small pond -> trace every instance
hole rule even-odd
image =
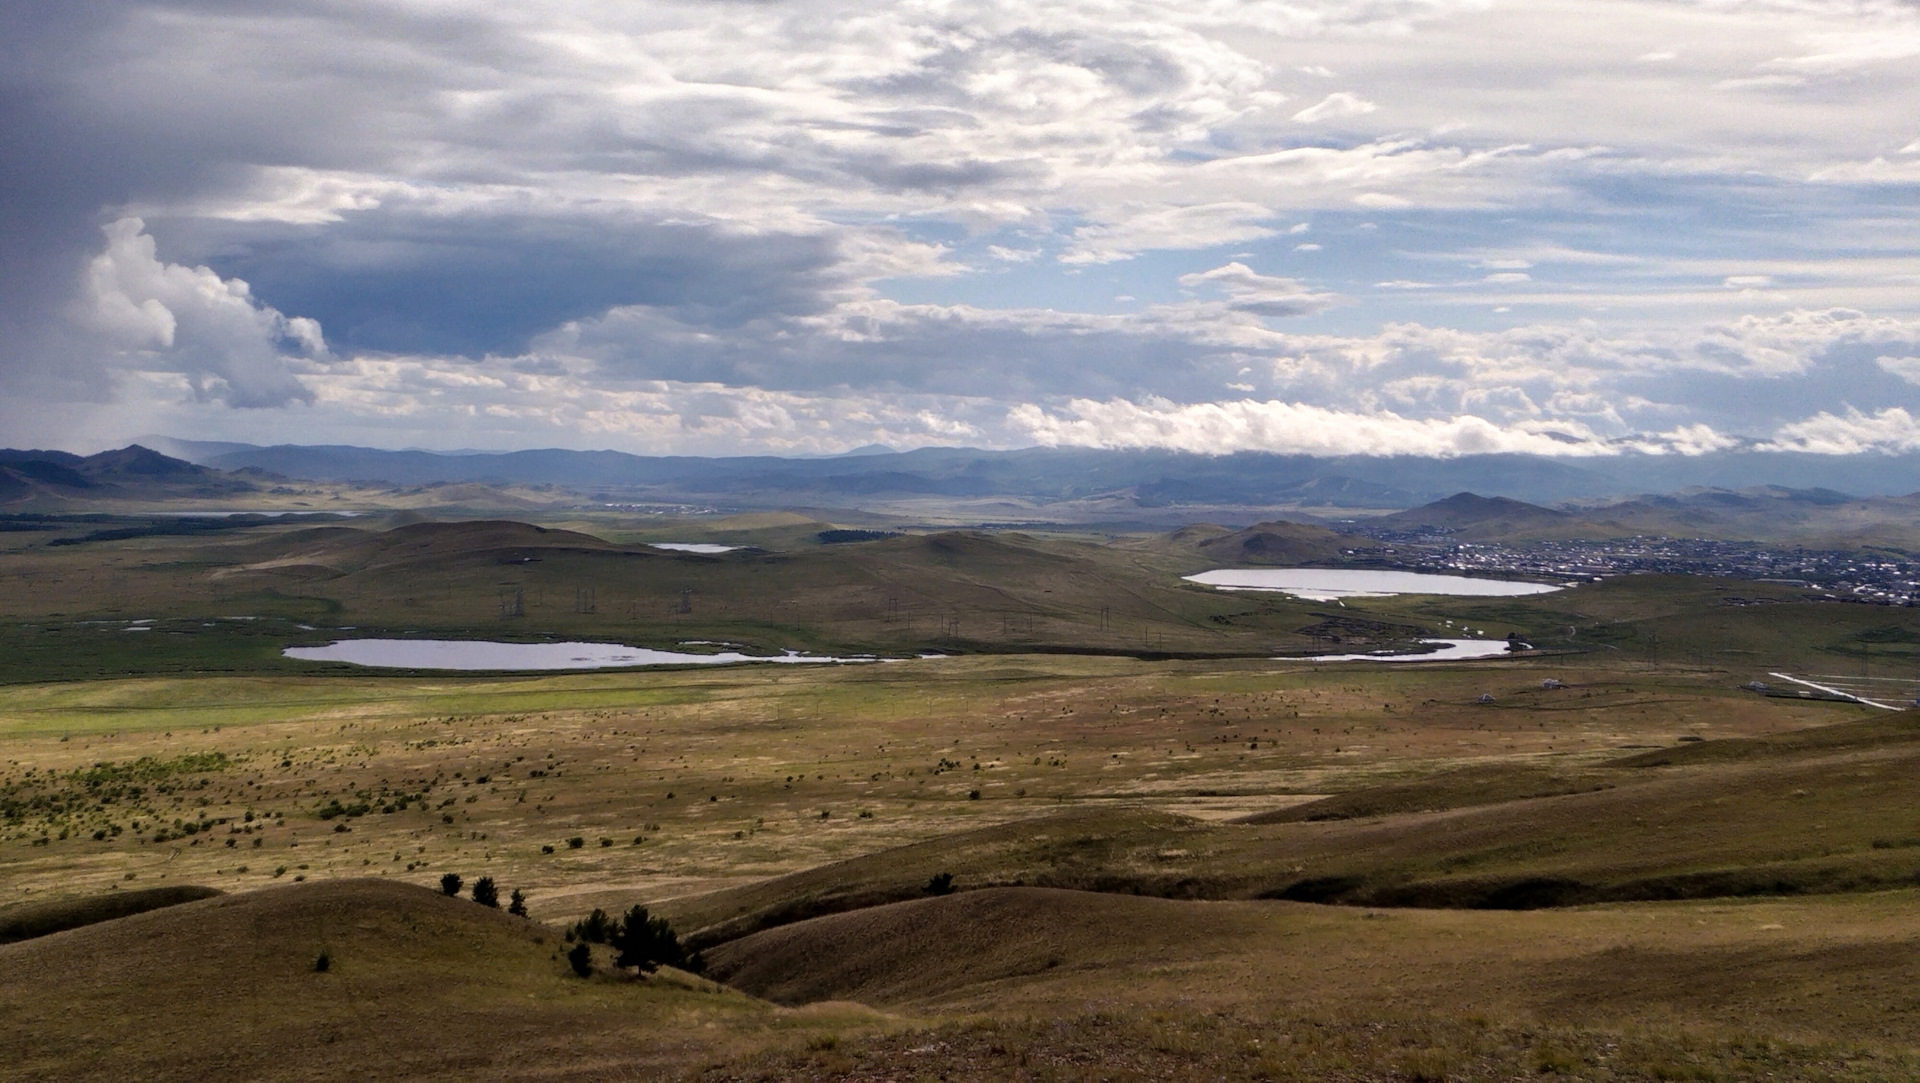
[[[699,664],[710,665],[757,662],[821,664],[871,660],[803,655],[793,652],[777,656],[754,656],[737,652],[699,653],[665,651],[614,644],[577,642],[529,643],[368,638],[344,640],[318,647],[287,647],[282,653],[287,657],[305,661],[339,662],[372,667],[447,670],[505,671],[565,670]]]
[[[1189,581],[1225,590],[1276,591],[1315,601],[1329,601],[1347,597],[1380,597],[1403,594],[1505,597],[1539,594],[1560,590],[1560,585],[1403,571],[1358,569],[1269,568],[1217,569],[1185,577]]]
[[[712,555],[734,551],[742,547],[707,543],[649,543],[650,547],[663,550]]]
[[[1508,642],[1503,640],[1453,639],[1428,639],[1417,641],[1422,645],[1438,649],[1423,653],[1381,653],[1305,656],[1277,659],[1286,661],[1327,662],[1434,662],[1467,660],[1500,656],[1508,653]]]

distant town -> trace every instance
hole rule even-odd
[[[1805,588],[1815,596],[1832,600],[1883,605],[1913,606],[1920,597],[1920,562],[1853,551],[1805,549],[1747,542],[1641,537],[1601,541],[1544,541],[1524,543],[1465,542],[1441,530],[1375,533],[1380,546],[1345,550],[1352,561],[1405,567],[1412,570],[1583,579],[1647,573],[1715,576]]]

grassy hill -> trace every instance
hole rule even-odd
[[[0,1078],[193,1080],[211,1078],[285,1079],[474,1077],[494,1079],[656,1077],[686,1069],[688,1038],[701,1033],[703,1054],[725,1053],[731,1041],[763,1042],[773,1014],[747,996],[690,977],[580,980],[559,955],[566,945],[547,927],[417,887],[380,881],[345,880],[287,886],[176,906],[0,947],[0,1043],[9,1051]],[[314,967],[323,952],[330,960],[324,973]]]
[[[1225,565],[1295,565],[1339,559],[1343,549],[1368,542],[1323,527],[1287,522],[1264,522],[1238,531],[1200,540],[1196,547],[1209,559]]]

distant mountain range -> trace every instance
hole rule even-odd
[[[118,499],[138,500],[221,497],[254,491],[257,487],[249,478],[170,457],[137,445],[84,457],[61,451],[0,449],[0,506],[33,506],[43,509]]]
[[[1606,496],[1606,486],[1622,484],[1583,464],[1510,456],[1460,460],[1344,459],[1243,455],[1214,458],[1167,453],[1042,450],[1012,452],[930,449],[901,453],[868,448],[847,457],[817,459],[642,457],[613,452],[542,451],[457,454],[336,447],[210,445],[168,440],[169,449],[197,454],[198,464],[138,445],[85,457],[57,451],[0,450],[0,510],[16,513],[92,511],[155,504],[248,506],[249,494],[270,500],[292,481],[374,484],[373,501],[404,488],[405,506],[494,512],[530,508],[526,486],[548,486],[556,503],[698,503],[739,507],[890,512],[902,521],[1005,523],[1015,513],[1036,521],[1185,526],[1179,535],[1224,563],[1291,564],[1332,558],[1356,536],[1437,535],[1475,542],[1594,541],[1641,535],[1836,547],[1920,548],[1920,495],[1856,496],[1832,487],[1686,487],[1661,495]],[[1464,481],[1475,487],[1435,497],[1433,487]],[[1893,481],[1891,460],[1876,466],[1884,483]],[[1256,524],[1239,530],[1207,521]]]
[[[1920,490],[1920,456],[1826,456],[1738,452],[1693,457],[1641,455],[1575,460],[1498,454],[1445,459],[1405,457],[1317,457],[1246,453],[1212,456],[1167,451],[1042,448],[1008,451],[934,447],[899,453],[875,447],[831,458],[637,456],[620,452],[549,449],[495,453],[393,451],[347,446],[251,445],[152,438],[146,442],[181,459],[226,470],[252,468],[308,480],[416,485],[456,482],[557,486],[627,498],[717,500],[735,504],[855,506],[880,498],[1011,499],[1041,503],[1108,498],[1146,509],[1194,505],[1382,510],[1407,508],[1465,491],[1542,504],[1614,499],[1700,487],[1735,490],[1771,486],[1867,497]]]

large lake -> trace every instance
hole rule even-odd
[[[1355,569],[1256,568],[1252,569],[1222,569],[1186,576],[1186,580],[1226,590],[1276,591],[1311,600],[1324,601],[1348,597],[1378,597],[1407,594],[1501,597],[1539,594],[1559,590],[1560,585],[1400,571]]]
[[[511,671],[563,670],[697,664],[708,665],[756,662],[787,663],[831,663],[869,660],[788,654],[777,656],[752,656],[736,652],[694,653],[665,651],[614,644],[577,642],[527,643],[366,638],[345,640],[318,647],[286,647],[284,656],[307,661],[338,662],[371,667],[449,670]]]

